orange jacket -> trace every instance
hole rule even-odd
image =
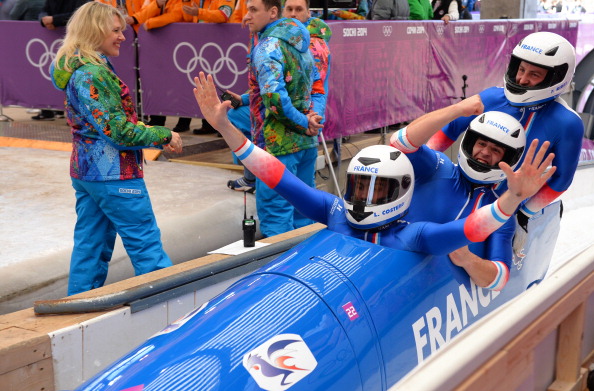
[[[145,24],[147,30],[162,27],[172,23],[180,22],[184,21],[182,9],[182,0],[168,0],[162,10],[157,4],[156,0],[151,0],[150,3],[139,11],[131,15],[137,20],[138,24]]]
[[[235,9],[229,20],[230,23],[242,23],[242,21],[244,17],[247,12],[247,0],[237,0],[237,2],[235,6]]]
[[[232,14],[235,7],[235,0],[204,0],[202,8],[198,8],[198,15],[194,16],[183,12],[184,21],[189,22],[224,23],[228,22]],[[192,4],[196,6],[200,6],[196,2],[192,3],[189,0],[182,3],[188,5]]]
[[[125,0],[126,7],[126,11],[128,15],[132,15],[137,12],[141,10],[144,6],[149,4],[149,0]],[[121,0],[94,0],[104,4],[110,5],[117,8],[121,8],[123,1]]]
[[[144,7],[150,3],[150,0],[126,0],[126,14],[131,16],[140,11]],[[123,2],[122,0],[95,0],[95,1],[115,7],[120,9]],[[134,24],[136,25],[132,25],[135,31],[138,31],[139,24]]]

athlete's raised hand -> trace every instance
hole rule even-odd
[[[196,86],[194,89],[194,95],[204,117],[215,129],[219,130],[219,127],[224,127],[228,125],[227,111],[231,106],[231,101],[225,101],[221,102],[218,95],[211,75],[206,76],[203,72],[200,72],[198,77],[194,78]]]
[[[474,95],[457,103],[435,111],[425,114],[411,122],[407,127],[393,134],[390,141],[391,145],[401,150],[407,146],[403,144],[398,140],[404,139],[417,148],[422,145],[428,143],[431,137],[449,123],[457,118],[482,114],[484,110],[484,106],[479,95]]]
[[[537,193],[538,191],[556,171],[555,165],[547,169],[554,159],[554,154],[550,153],[545,157],[547,151],[550,144],[550,141],[545,141],[537,151],[538,143],[538,138],[532,141],[522,164],[518,170],[514,172],[508,164],[500,161],[499,166],[506,175],[508,188],[500,200],[503,201],[505,196],[505,200],[510,202],[500,205],[505,213],[513,214],[519,203]]]
[[[193,91],[197,102],[204,117],[224,138],[232,150],[239,148],[245,141],[245,136],[231,124],[227,116],[227,111],[231,106],[231,102],[226,100],[222,102],[220,101],[213,79],[211,75],[206,76],[203,72],[200,72],[198,77],[193,78],[196,86]]]

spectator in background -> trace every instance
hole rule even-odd
[[[457,21],[460,17],[461,7],[460,3],[456,0],[432,0],[433,16],[433,20],[441,20],[447,25],[451,21]]]
[[[231,16],[229,20],[229,23],[243,23],[243,19],[245,15],[247,12],[247,0],[237,0],[234,11]]]
[[[371,8],[370,15],[370,20],[408,20],[410,15],[410,8],[407,0],[375,0]]]
[[[474,5],[474,0],[460,0],[460,18],[458,19],[463,19],[472,20],[473,18],[471,14],[472,9],[473,11]]]
[[[104,4],[110,5],[120,10],[120,11],[124,16],[133,15],[139,12],[146,6],[150,3],[150,0],[94,0]],[[137,33],[139,26],[140,25],[136,24],[132,25],[132,26]],[[129,24],[128,21],[127,19],[127,24]]]
[[[211,23],[227,23],[234,10],[235,4],[234,0],[206,0],[199,2],[203,5],[201,9],[198,4],[189,0],[183,0],[182,10],[185,22],[192,22],[196,23],[200,22]]]
[[[466,9],[470,12],[474,11],[474,7],[476,0],[461,0],[461,6],[465,9]]]
[[[369,4],[367,0],[358,0],[357,7],[355,10],[351,10],[341,9],[332,11],[330,16],[333,16],[333,18],[329,17],[329,19],[344,20],[362,20],[366,19],[369,14]]]
[[[432,20],[434,16],[432,6],[430,0],[408,0],[409,5],[410,15],[409,20]]]
[[[172,23],[184,22],[184,17],[182,9],[182,0],[151,0],[149,4],[143,7],[138,11],[125,17],[126,23],[137,30],[141,26],[147,31],[153,29],[163,27]],[[173,129],[174,132],[179,133],[188,131],[191,120],[191,118],[186,118],[180,117],[177,123]],[[166,121],[166,116],[158,115],[151,115],[148,125],[155,126],[164,126]]]
[[[257,41],[250,54],[248,78],[250,90],[249,97],[253,139],[255,144],[260,146],[283,162],[288,169],[310,186],[315,187],[315,164],[317,157],[317,137],[321,116],[310,110],[312,103],[311,93],[314,80],[313,74],[318,75],[309,47],[309,34],[302,23],[289,19],[280,19],[281,5],[279,0],[249,0],[244,21],[251,33],[257,35]],[[304,217],[287,201],[261,180],[256,181],[256,202],[261,231],[264,236],[271,236],[286,232],[312,223],[310,219]],[[322,81],[317,77],[315,91],[323,93]]]
[[[41,25],[46,28],[52,30],[58,27],[66,26],[68,21],[77,8],[89,1],[87,0],[46,0],[45,4],[39,15]]]
[[[123,32],[126,25],[123,15],[112,7],[93,1],[80,7],[68,24],[65,39],[51,67],[52,81],[57,88],[65,92],[68,112],[68,122],[72,129],[72,151],[70,173],[76,198],[77,221],[74,232],[74,246],[71,259],[68,289],[69,295],[100,287],[105,283],[117,233],[119,234],[137,275],[171,266],[171,261],[163,248],[158,227],[144,180],[142,148],[166,146],[174,152],[182,152],[182,137],[166,128],[147,126],[138,121],[129,89],[116,74],[108,58],[118,56],[121,44],[125,39]]]
[[[324,119],[320,122],[323,123],[325,118],[325,112],[328,90],[328,77],[330,73],[330,51],[328,46],[332,33],[329,26],[319,18],[314,18],[310,17],[309,0],[286,0],[282,12],[282,17],[297,19],[305,25],[310,35],[310,43],[309,48],[314,59],[317,70],[324,85],[324,94],[314,94],[314,110]],[[251,141],[250,119],[247,107],[248,101],[248,93],[241,95],[234,94],[228,91],[241,106],[228,110],[228,117],[231,123],[236,127]],[[256,177],[246,168],[244,168],[244,176],[235,180],[228,181],[227,186],[233,190],[254,192]]]
[[[539,4],[539,12],[550,14],[556,13],[555,3],[554,0],[541,0]]]
[[[16,4],[17,0],[3,0],[5,1],[0,1],[0,20],[10,20],[10,13],[15,4]]]
[[[39,15],[41,12],[45,4],[45,0],[17,0],[10,12],[10,20],[23,20],[34,21],[39,19]]]
[[[369,15],[369,11],[371,4],[371,0],[357,0],[357,9],[335,9],[330,12],[327,18],[329,20],[362,20],[367,19]],[[321,10],[316,10],[311,12],[311,16],[322,19],[323,13]]]
[[[42,26],[50,30],[54,30],[57,27],[65,27],[68,21],[75,11],[77,9],[89,0],[68,0],[64,1],[60,0],[46,0],[44,6],[39,14],[39,19]],[[32,117],[33,120],[44,121],[52,121],[57,117],[63,117],[63,111],[56,111],[43,109],[40,113]]]
[[[585,8],[584,8],[582,4],[582,0],[577,0],[572,4],[571,9],[571,13],[578,14],[586,13],[587,12]]]
[[[228,21],[230,23],[243,23],[243,19],[247,11],[247,0],[237,0],[234,10]],[[197,135],[204,135],[217,133],[217,131],[210,125],[206,119],[202,119],[202,127],[193,130],[193,133]],[[242,107],[236,114],[239,116],[237,121],[246,122],[247,117],[247,125],[240,128],[248,137],[250,135],[249,110],[245,114]],[[245,191],[253,191],[254,187],[246,186]],[[256,177],[250,177],[254,182]],[[233,160],[236,160],[235,156]],[[247,109],[246,105],[245,109]]]
[[[137,25],[141,25],[146,30],[162,27],[172,23],[183,22],[182,0],[151,0],[149,4],[143,7],[138,11],[133,14],[129,15],[125,18],[127,24],[134,26]]]
[[[185,22],[220,23],[228,23],[235,6],[234,0],[206,0],[200,1],[202,8],[196,3],[190,0],[183,0],[182,5],[183,17]],[[177,131],[186,131],[190,129],[191,118],[184,117],[180,117],[176,126]],[[201,129],[195,129],[193,134],[204,134],[216,132],[204,120]]]
[[[556,13],[560,13],[564,12],[564,7],[563,0],[555,0],[557,1],[553,1],[553,5],[552,7]]]

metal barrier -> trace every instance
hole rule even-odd
[[[133,313],[181,295],[221,281],[239,276],[255,270],[273,258],[293,247],[313,234],[309,233],[221,260],[212,264],[190,270],[155,281],[143,284],[127,290],[101,296],[88,298],[68,298],[53,300],[35,301],[34,306],[35,314],[65,314],[95,312],[107,310],[126,305],[130,305]]]

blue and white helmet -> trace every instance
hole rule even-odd
[[[414,171],[412,165],[406,155],[393,147],[385,145],[375,145],[363,149],[353,157],[347,169],[347,181],[344,199],[347,220],[352,227],[359,229],[373,229],[390,223],[402,217],[408,210],[412,197],[414,186]]]
[[[513,106],[531,106],[554,99],[566,91],[569,87],[575,71],[576,61],[575,49],[563,36],[550,32],[538,32],[529,35],[519,42],[513,50],[507,70],[504,76],[505,89],[504,90],[507,99]],[[547,70],[547,74],[544,80],[536,86],[528,87],[516,83],[516,77],[519,66],[522,60]]]
[[[474,118],[465,132],[459,147],[458,163],[465,177],[472,182],[483,184],[496,183],[505,179],[505,175],[497,164],[491,166],[477,160],[473,156],[473,149],[477,140],[482,139],[497,144],[506,150],[501,160],[509,165],[514,170],[523,155],[526,144],[526,135],[521,123],[513,117],[503,112],[491,111],[482,114]]]

